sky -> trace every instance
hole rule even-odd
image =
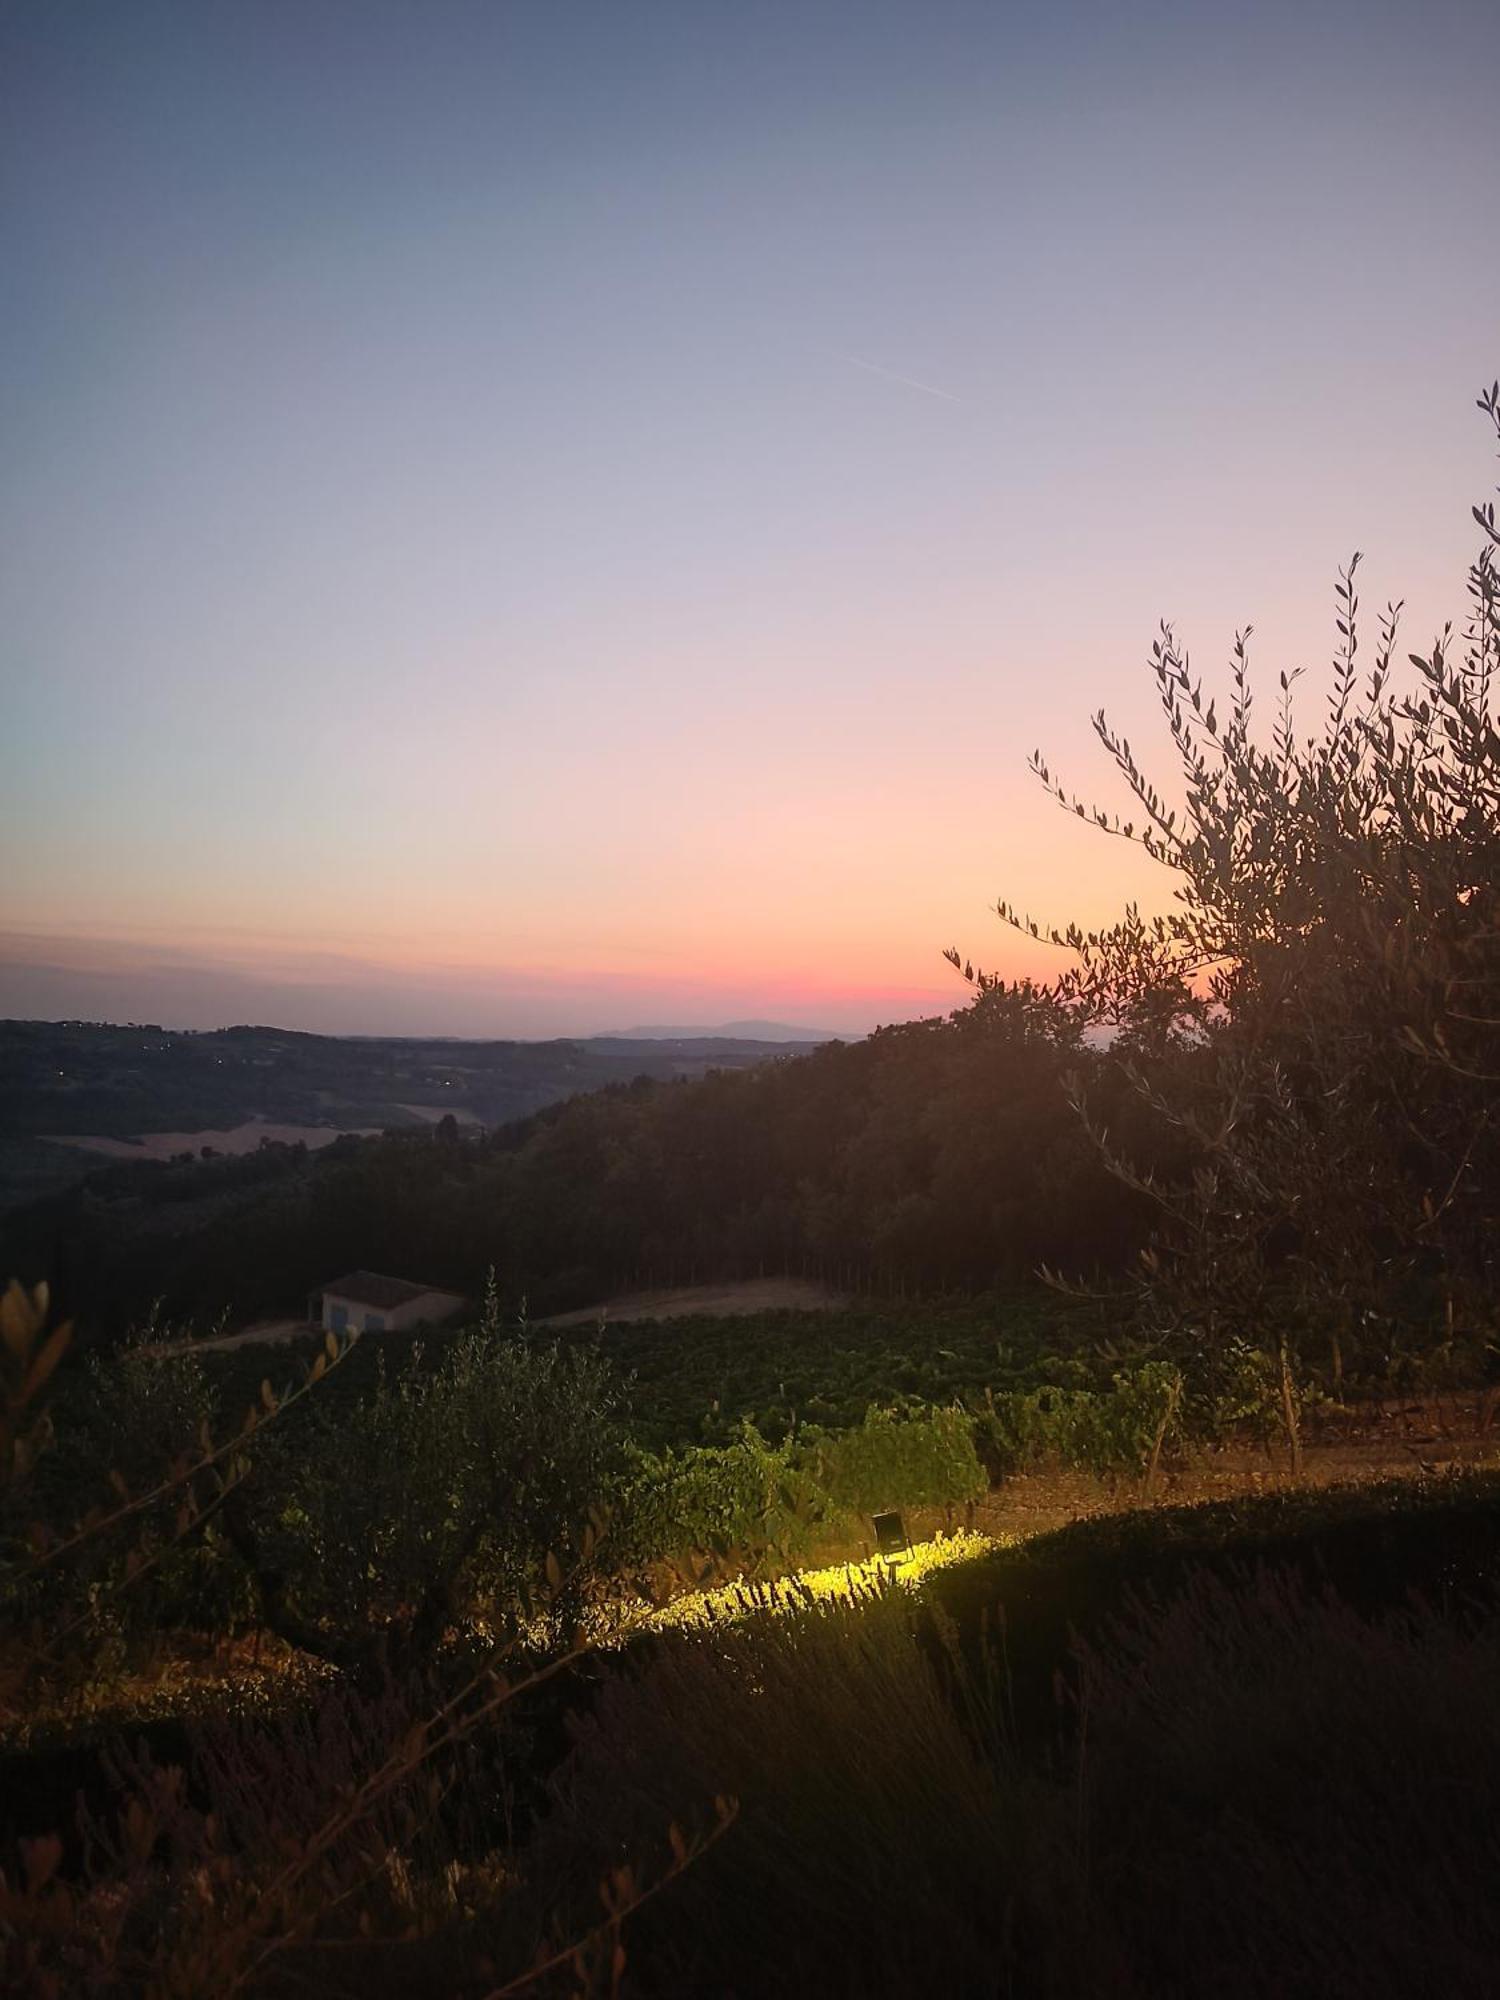
[[[0,1015],[215,1025],[251,1020],[330,1032],[538,1035],[760,1016],[849,1031],[961,1004],[945,944],[1010,975],[1057,968],[993,916],[999,896],[1049,920],[1107,921],[1132,896],[1160,905],[1171,885],[1138,855],[1065,819],[1025,771],[1033,747],[1084,793],[1116,802],[1088,717],[1102,705],[1159,768],[1144,660],[1163,616],[1212,675],[1247,622],[1262,675],[1329,660],[1335,565],[1361,548],[1366,611],[1403,596],[1414,648],[1462,611],[1474,503],[1495,480],[1475,394],[1500,371],[1500,50],[1488,4],[1035,4],[445,0],[7,0],[0,12]]]

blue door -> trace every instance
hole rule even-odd
[[[348,1322],[348,1314],[347,1307],[342,1304],[334,1303],[329,1306],[328,1313],[328,1323],[331,1330],[337,1334],[346,1330]]]

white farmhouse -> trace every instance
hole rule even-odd
[[[400,1331],[426,1323],[437,1324],[449,1319],[467,1303],[463,1296],[391,1276],[357,1270],[327,1284],[309,1296],[308,1320],[334,1333]]]

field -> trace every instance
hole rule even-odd
[[[611,1321],[600,1335],[597,1309],[533,1325],[526,1337],[597,1349],[616,1379],[638,1438],[653,1447],[727,1442],[747,1418],[772,1440],[804,1423],[840,1428],[860,1423],[868,1408],[908,1399],[933,1404],[1051,1381],[1061,1384],[1109,1383],[1108,1367],[1089,1347],[1098,1322],[1090,1310],[1080,1314],[1040,1286],[975,1302],[937,1300],[922,1304],[848,1303],[816,1286],[786,1287],[830,1300],[826,1305],[754,1310],[752,1287],[736,1288],[735,1310],[706,1313],[694,1309],[705,1296],[724,1298],[725,1288],[690,1288],[652,1295],[659,1317]],[[321,1335],[288,1340],[279,1326],[275,1352],[251,1343],[203,1341],[199,1347],[226,1410],[254,1401],[264,1374],[279,1384],[319,1350]],[[385,1334],[362,1341],[323,1395],[341,1399],[355,1395],[372,1380],[379,1360],[398,1370],[415,1349],[435,1363],[464,1329],[451,1327],[411,1335]]]
[[[257,1115],[229,1129],[208,1128],[192,1132],[150,1131],[137,1138],[51,1134],[41,1135],[51,1144],[67,1146],[122,1161],[168,1161],[183,1153],[200,1154],[205,1150],[234,1158],[253,1151],[263,1144],[302,1145],[315,1150],[342,1135],[334,1127],[275,1123]],[[355,1127],[358,1136],[370,1136],[378,1127]]]

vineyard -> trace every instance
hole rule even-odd
[[[900,1305],[870,1304],[837,1311],[782,1311],[747,1317],[701,1318],[611,1326],[601,1335],[589,1328],[566,1337],[594,1344],[628,1387],[633,1431],[649,1448],[729,1442],[747,1420],[766,1438],[779,1441],[804,1424],[839,1430],[860,1425],[869,1409],[904,1404],[940,1405],[1047,1385],[1072,1388],[1109,1387],[1109,1366],[1100,1359],[1100,1318],[1037,1286],[980,1299]]]
[[[951,1517],[1011,1473],[1052,1464],[1109,1479],[1150,1479],[1163,1460],[1190,1443],[1270,1415],[1267,1399],[1208,1397],[1172,1362],[1102,1340],[1098,1307],[1074,1305],[1039,1287],[978,1300],[625,1324],[544,1333],[485,1314],[489,1337],[541,1357],[554,1351],[589,1368],[616,1414],[625,1453],[614,1494],[615,1559],[647,1564],[709,1554],[753,1570],[785,1566],[832,1542],[866,1535],[868,1515],[885,1507],[942,1509]],[[449,1329],[420,1336],[386,1335],[359,1342],[319,1398],[321,1422],[339,1432],[358,1425],[365,1398],[444,1376],[470,1335]],[[226,1416],[256,1400],[265,1372],[294,1373],[300,1352],[249,1348],[193,1356]]]

